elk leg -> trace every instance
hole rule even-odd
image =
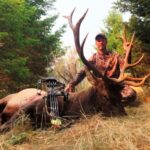
[[[1,103],[0,106],[0,124],[2,124],[3,120],[2,115],[3,117],[2,113],[3,115],[3,111],[6,106],[6,103]]]
[[[1,114],[6,106],[6,104],[4,103],[2,104],[0,104],[0,112]]]
[[[18,117],[25,113],[26,114],[30,114],[30,111],[35,108],[36,105],[38,101],[34,101],[34,102],[27,104],[19,109],[15,114],[14,112],[14,115],[7,121],[2,125],[0,127],[0,132],[2,132],[9,131],[13,126],[13,124],[17,118],[20,118]]]
[[[17,118],[21,115],[21,111],[17,111],[11,118],[2,125],[0,127],[0,132],[5,132],[10,130],[12,126],[12,125]]]

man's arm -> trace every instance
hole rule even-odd
[[[84,79],[86,75],[85,70],[85,68],[83,68],[78,72],[80,73],[77,73],[74,79],[66,86],[65,91],[68,92],[72,92],[73,91],[75,86],[76,86]],[[95,54],[88,59],[88,60],[90,63],[94,63],[95,58]]]
[[[122,55],[117,54],[119,53],[113,52],[108,62],[110,62],[107,64],[109,64],[107,72],[107,76],[110,77],[115,77],[115,78],[119,76],[120,72],[121,69],[124,63],[124,61],[122,57],[120,56]]]
[[[75,86],[79,84],[85,77],[86,76],[84,67],[83,69],[81,69],[79,73],[77,73],[76,77],[66,86],[65,91],[68,92],[72,92]]]

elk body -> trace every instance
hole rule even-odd
[[[142,85],[145,81],[150,75],[149,74],[143,78],[132,78],[124,75],[125,69],[136,65],[140,62],[142,58],[133,64],[128,64],[128,58],[131,50],[131,46],[133,42],[133,36],[127,50],[125,58],[125,62],[122,70],[118,79],[108,78],[104,73],[104,75],[91,64],[86,60],[83,54],[83,49],[86,38],[84,40],[82,44],[80,45],[79,37],[79,33],[80,25],[82,21],[86,15],[87,11],[84,14],[79,20],[75,26],[73,26],[72,21],[72,16],[75,10],[73,10],[70,16],[66,16],[69,22],[70,26],[73,31],[76,49],[82,61],[86,67],[86,75],[88,79],[92,86],[80,92],[74,93],[69,93],[68,99],[65,103],[62,96],[57,97],[58,103],[60,116],[81,116],[82,113],[88,114],[97,112],[101,112],[105,115],[109,116],[116,115],[127,115],[121,101],[122,99],[120,92],[125,84],[136,86]],[[46,105],[44,98],[47,94],[46,90],[38,92],[38,89],[26,89],[18,93],[10,95],[0,100],[0,112],[1,122],[0,131],[11,128],[11,125],[20,114],[23,110],[24,113],[29,115],[33,123],[34,124],[43,122],[43,124],[50,121],[51,117],[46,111],[45,105]],[[116,61],[115,65],[117,66],[118,61],[116,57]],[[97,78],[94,74],[98,74]],[[117,69],[114,66],[113,69]],[[138,83],[134,82],[138,80]],[[44,115],[44,120],[43,118]]]
[[[40,91],[42,92],[38,93],[39,89],[26,89],[18,93],[10,95],[0,100],[1,114],[0,113],[1,121],[0,131],[4,131],[11,128],[13,122],[23,113],[24,113],[29,116],[33,125],[37,127],[43,127],[48,126],[46,125],[50,123],[51,117],[46,111],[45,105],[46,103],[44,99],[44,97],[48,94],[44,91]],[[81,114],[90,114],[98,112],[102,112],[103,114],[108,116],[117,115],[126,115],[125,111],[122,105],[119,101],[115,103],[115,99],[112,98],[112,101],[109,100],[109,97],[105,96],[105,92],[101,90],[101,85],[96,87],[92,86],[88,88],[87,89],[77,93],[69,93],[68,99],[65,103],[62,96],[58,97],[58,101],[59,111],[60,116],[68,116],[72,117],[72,116],[77,118],[81,116]],[[24,95],[25,92],[28,95]],[[41,125],[42,122],[42,126]]]

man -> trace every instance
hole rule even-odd
[[[117,53],[109,51],[106,46],[107,46],[107,38],[102,34],[97,34],[95,38],[95,42],[97,50],[97,54],[96,52],[88,61],[91,63],[104,74],[106,71],[106,75],[109,77],[117,78],[118,77],[120,73],[120,69],[116,69],[114,70],[112,69],[115,64],[115,60],[117,56],[118,58],[119,63],[120,67],[118,68],[121,68],[124,63],[124,61]],[[133,89],[126,85],[125,85],[122,91],[121,92],[124,102],[124,104],[134,101],[136,98],[136,93]],[[85,77],[86,76],[84,67],[76,76],[75,79],[68,84],[65,89],[66,92],[72,92],[75,86],[79,84]],[[124,45],[124,47],[126,46],[128,45]],[[107,72],[106,70],[107,68]]]

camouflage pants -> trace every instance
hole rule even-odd
[[[129,86],[127,85],[126,84],[121,92],[122,97],[122,101],[124,105],[127,105],[135,101],[137,97],[136,92]]]

